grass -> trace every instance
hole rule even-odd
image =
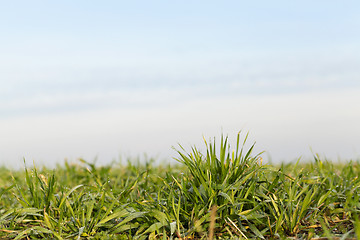
[[[206,151],[202,152],[195,147],[188,151],[181,147],[176,150],[179,164],[174,166],[155,165],[150,162],[133,164],[130,160],[124,165],[117,163],[106,166],[99,166],[81,159],[77,165],[67,163],[52,170],[34,167],[19,171],[11,171],[5,168],[0,168],[0,239],[197,239],[356,239],[360,234],[360,165],[358,161],[353,161],[336,164],[316,156],[312,162],[283,164],[279,166],[262,164],[261,154],[253,154],[254,144],[245,150],[247,135],[242,141],[239,133],[234,150],[230,146],[227,137],[222,136],[219,143],[214,140],[205,143]]]

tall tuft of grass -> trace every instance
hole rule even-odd
[[[260,218],[266,217],[258,212],[259,206],[258,198],[256,198],[261,176],[260,175],[262,168],[260,154],[252,155],[254,143],[246,150],[244,149],[248,136],[247,134],[242,142],[240,132],[238,132],[235,149],[232,150],[227,137],[221,136],[219,147],[218,148],[215,140],[208,143],[205,139],[206,153],[201,153],[196,147],[192,147],[191,152],[187,153],[181,145],[181,150],[177,151],[180,156],[177,160],[185,165],[189,171],[189,176],[183,178],[177,199],[182,199],[184,208],[189,209],[197,209],[197,216],[193,219],[188,219],[195,223],[205,216],[209,215],[211,208],[217,206],[217,232],[227,231],[227,227],[237,230],[237,234],[241,236],[248,230],[241,226],[243,220],[252,224],[251,231],[257,236],[262,236],[261,230],[256,227],[252,223]]]

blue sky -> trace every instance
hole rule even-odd
[[[262,150],[266,150],[276,161],[311,155],[309,148],[332,157],[356,158],[359,151],[356,141],[360,140],[357,108],[360,92],[360,21],[358,1],[221,1],[68,1],[54,2],[32,1],[11,1],[0,4],[0,84],[0,131],[3,138],[0,143],[5,146],[0,155],[0,162],[21,162],[22,157],[44,163],[61,162],[63,158],[98,157],[99,161],[106,162],[122,153],[136,155],[145,152],[168,159],[176,155],[170,148],[180,142],[187,144],[200,144],[203,135],[210,137],[224,132],[235,135],[241,129],[249,131]]]

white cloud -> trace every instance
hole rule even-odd
[[[170,148],[180,142],[186,147],[193,143],[202,146],[202,134],[207,137],[218,136],[222,129],[224,133],[235,134],[240,130],[250,131],[251,139],[256,140],[259,151],[266,150],[276,160],[291,160],[301,155],[310,156],[310,146],[317,152],[323,153],[332,158],[339,156],[346,157],[356,157],[356,151],[360,152],[357,144],[360,139],[360,131],[357,126],[360,121],[360,114],[353,105],[360,102],[359,91],[346,91],[336,92],[273,96],[232,96],[217,98],[205,98],[191,102],[185,102],[173,107],[168,105],[148,108],[118,108],[93,110],[75,113],[28,116],[0,120],[0,131],[5,138],[0,139],[0,143],[3,148],[0,159],[4,163],[13,162],[21,165],[21,159],[24,155],[28,161],[50,162],[59,161],[66,157],[74,158],[83,157],[91,159],[99,155],[99,161],[104,163],[110,161],[121,153],[136,155],[144,152],[154,156],[158,154],[169,159],[177,154]]]

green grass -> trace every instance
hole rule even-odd
[[[242,141],[239,133],[234,149],[230,147],[227,137],[221,136],[219,143],[214,140],[205,143],[206,150],[202,152],[194,146],[189,152],[180,146],[176,151],[179,164],[170,166],[156,165],[150,161],[142,164],[129,161],[124,165],[117,163],[106,166],[98,166],[81,159],[77,165],[67,163],[52,170],[34,167],[23,170],[12,171],[0,167],[0,239],[209,239],[315,239],[321,237],[331,239],[356,239],[360,234],[360,163],[356,161],[345,162],[337,164],[315,156],[313,162],[283,164],[279,166],[262,164],[261,154],[253,153],[254,145],[244,149],[247,136]]]

